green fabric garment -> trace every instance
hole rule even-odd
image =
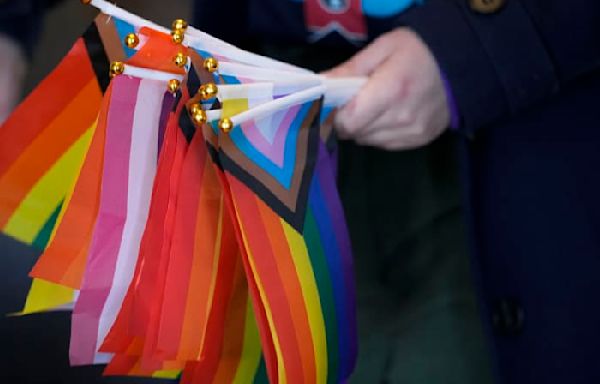
[[[427,384],[492,384],[490,363],[471,277],[462,212],[455,151],[455,137],[448,133],[426,148],[401,152],[385,152],[370,148],[361,148],[346,142],[340,145],[340,188],[350,229],[356,264],[359,334],[359,362],[352,383]]]

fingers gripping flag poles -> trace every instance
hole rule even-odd
[[[81,1],[99,8],[100,14],[51,74],[26,99],[0,129],[0,225],[2,232],[39,249],[42,253],[29,275],[34,279],[22,314],[68,308],[72,310],[70,357],[72,365],[107,364],[104,374],[180,378],[181,383],[344,383],[351,375],[357,354],[354,282],[350,243],[335,183],[334,158],[327,145],[333,138],[331,121],[335,108],[347,102],[361,87],[365,79],[328,79],[304,69],[246,52],[176,20],[168,30],[102,1]]]

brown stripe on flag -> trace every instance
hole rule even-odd
[[[272,176],[256,164],[237,148],[228,135],[220,135],[220,146],[222,151],[243,169],[258,181],[264,185],[272,194],[292,212],[296,212],[298,197],[303,179],[304,171],[307,165],[306,163],[307,157],[309,132],[320,107],[320,102],[314,102],[306,116],[299,131],[296,148],[296,159],[290,187],[289,190],[285,188]],[[230,170],[234,176],[235,171]]]
[[[101,13],[96,17],[95,21],[106,53],[110,61],[113,62],[117,61],[124,62],[126,57],[122,43],[118,33],[113,19],[111,16]]]

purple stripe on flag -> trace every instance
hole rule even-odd
[[[335,236],[340,257],[341,266],[344,279],[347,317],[345,320],[349,322],[348,326],[349,332],[346,336],[351,338],[348,342],[349,349],[347,356],[355,358],[357,354],[357,348],[356,332],[357,327],[356,320],[356,292],[351,245],[343,209],[339,195],[337,191],[336,180],[328,154],[324,144],[320,143],[317,165],[315,171],[319,181],[321,192],[325,202],[324,205],[328,212]],[[356,361],[346,361],[348,371],[344,373],[350,373],[355,365]]]
[[[169,117],[175,100],[175,96],[170,92],[166,92],[164,98],[162,105],[160,116],[159,124],[158,143],[158,153],[160,154],[161,149],[163,144],[164,136]]]

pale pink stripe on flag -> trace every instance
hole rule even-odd
[[[301,106],[294,106],[287,110],[280,124],[273,128],[277,130],[274,135],[273,143],[268,142],[258,128],[256,122],[252,120],[242,124],[241,127],[247,139],[264,155],[276,165],[282,168],[284,167],[285,145],[286,139],[294,118],[297,114]]]
[[[112,80],[112,90],[107,123],[102,181],[99,211],[96,221],[80,294],[73,311],[71,330],[70,359],[72,365],[84,365],[94,363],[97,346],[97,338],[99,319],[111,286],[118,254],[121,243],[127,210],[128,186],[129,171],[128,167],[129,161],[134,114],[140,80],[125,76],[118,76]]]
[[[118,253],[115,271],[110,292],[107,298],[99,323],[97,346],[101,346],[121,307],[125,295],[133,276],[134,269],[138,258],[141,239],[148,216],[153,183],[156,173],[158,153],[158,135],[162,105],[166,89],[166,82],[146,79],[141,81],[135,109],[129,167],[129,179],[127,213],[121,246]]]

